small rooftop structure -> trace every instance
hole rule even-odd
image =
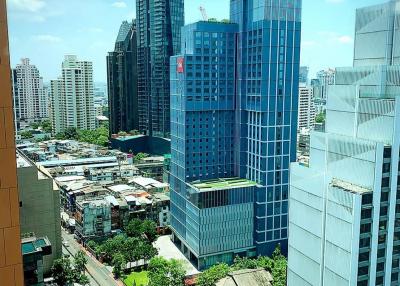
[[[152,178],[142,177],[136,177],[130,180],[129,179],[129,183],[134,183],[146,189],[155,188],[165,188],[169,186],[170,185],[166,183],[162,183]]]
[[[105,199],[101,197],[98,198],[85,200],[79,201],[78,199],[77,204],[77,205],[81,206],[88,205],[91,207],[97,207],[110,206],[110,203]]]
[[[31,236],[31,237],[21,239],[21,243],[22,255],[26,255],[35,253],[42,252],[45,254],[43,255],[51,254],[51,244],[48,238],[47,237],[37,238],[35,236]]]
[[[97,116],[96,119],[100,121],[108,121],[109,120],[108,117],[101,115],[102,116]]]
[[[114,192],[119,193],[130,191],[134,191],[136,189],[133,187],[125,184],[122,184],[118,185],[110,186],[107,188]]]
[[[266,286],[272,286],[273,278],[271,274],[267,271],[263,269],[243,269],[245,270],[240,270],[229,273],[228,276],[222,279],[216,283],[216,286],[257,286],[261,285]]]
[[[63,184],[61,183],[66,183],[74,181],[78,181],[85,180],[85,177],[83,176],[63,176],[59,177],[56,177],[55,180],[57,183]]]
[[[85,158],[69,160],[56,160],[40,162],[39,164],[45,167],[69,166],[84,165],[98,164],[105,163],[113,163],[118,162],[116,156],[113,156],[109,157],[105,157]]]
[[[244,188],[256,186],[258,185],[254,182],[246,179],[235,177],[233,178],[226,178],[214,179],[202,181],[196,181],[191,183],[191,186],[195,189],[196,189],[200,192],[208,191],[212,191],[228,189],[239,188]]]
[[[353,193],[363,195],[361,194],[367,193],[371,193],[372,191],[372,190],[367,188],[350,183],[336,178],[333,178],[330,185],[333,187],[339,188],[345,191],[347,191]]]

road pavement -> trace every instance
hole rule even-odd
[[[88,276],[90,280],[90,286],[118,286],[122,285],[113,279],[113,275],[108,268],[99,262],[78,243],[77,243],[72,234],[70,234],[62,230],[62,235],[63,241],[66,241],[68,245],[67,247],[63,245],[63,254],[68,254],[72,256],[76,254],[79,250],[83,250],[88,259],[88,263],[86,265],[86,269],[89,275]]]

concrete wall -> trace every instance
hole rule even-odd
[[[0,0],[0,157],[1,161],[0,168],[0,282],[1,285],[14,286],[23,286],[23,277],[22,262],[19,219],[19,201],[17,189],[15,147],[12,97],[10,61],[9,58],[6,7],[6,0]]]
[[[60,204],[59,189],[53,190],[53,180],[40,173],[40,180],[38,177],[38,170],[35,165],[30,167],[18,168],[18,181],[20,201],[22,205],[20,209],[21,233],[34,232],[37,237],[47,236],[51,242],[52,248],[52,254],[44,257],[44,272],[48,274],[55,259],[60,258],[62,254],[61,237]]]

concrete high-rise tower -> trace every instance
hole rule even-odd
[[[19,210],[19,202],[17,186],[16,165],[16,153],[14,136],[13,109],[10,60],[9,56],[7,18],[6,11],[6,0],[0,0],[0,134],[0,157],[2,161],[0,168],[0,280],[2,285],[19,286],[24,286],[23,276],[21,246]]]
[[[57,79],[51,81],[51,106],[50,111],[54,134],[65,131],[69,127],[73,127],[85,130],[91,130],[95,128],[94,98],[93,85],[93,70],[92,63],[87,61],[78,61],[76,56],[72,55],[67,55],[62,65],[62,76]]]
[[[17,127],[19,128],[27,126],[31,123],[35,122],[39,122],[48,117],[48,100],[46,92],[43,85],[43,80],[40,76],[39,71],[35,65],[31,65],[29,59],[26,58],[21,60],[21,63],[17,65],[13,72],[13,86],[14,102]]]
[[[184,0],[138,0],[136,3],[136,12],[138,60],[138,93],[139,115],[139,127],[140,131],[147,135],[163,137],[169,137],[170,131],[170,93],[169,70],[169,58],[180,51],[181,39],[181,28],[184,24]]]
[[[399,176],[400,130],[400,67],[398,63],[400,39],[397,35],[400,27],[399,1],[391,1],[384,4],[358,9],[356,15],[354,67],[336,69],[334,85],[329,85],[327,91],[326,122],[326,132],[313,132],[311,136],[309,165],[294,163],[291,168],[288,281],[289,286],[311,285],[316,286],[369,286],[400,285],[400,185]]]
[[[313,98],[313,88],[309,86],[301,85],[299,88],[299,100],[298,123],[298,127],[299,131],[302,128],[312,129],[314,126],[316,114],[315,115],[315,110]]]

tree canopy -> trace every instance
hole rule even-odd
[[[185,271],[182,262],[174,259],[168,260],[164,258],[160,257],[153,257],[150,261],[148,268],[149,274],[148,273],[149,278],[149,282],[148,286],[158,286],[162,285],[165,286],[184,286]]]
[[[74,283],[78,283],[82,285],[89,285],[89,280],[85,273],[85,266],[87,262],[87,258],[85,254],[80,250],[74,257],[73,261],[65,256],[59,259],[55,260],[51,269],[52,274],[55,282],[58,286],[63,286],[68,285]]]
[[[196,285],[201,286],[212,286],[221,279],[227,276],[229,272],[245,269],[252,269],[263,268],[271,273],[273,277],[273,286],[286,286],[286,279],[287,259],[281,254],[281,250],[279,244],[273,253],[271,258],[269,257],[261,256],[256,259],[244,258],[236,257],[233,265],[229,267],[227,264],[218,264],[206,270],[199,275],[197,281]]]
[[[326,116],[324,112],[319,113],[316,117],[315,120],[316,123],[323,123],[325,122],[325,118]]]
[[[63,140],[76,140],[105,147],[108,146],[108,138],[109,132],[105,125],[100,127],[94,130],[79,130],[75,127],[71,127],[67,128],[64,132],[56,134],[56,139]]]
[[[146,231],[151,231],[146,228],[149,223],[143,223],[138,220],[132,220],[127,227],[126,230],[127,237],[123,235],[119,235],[108,239],[100,245],[98,245],[94,242],[90,242],[90,248],[94,249],[96,253],[102,255],[105,262],[115,266],[114,263],[121,261],[120,256],[122,255],[126,263],[138,261],[142,259],[146,261],[157,255],[158,253],[157,249],[152,244],[153,241],[148,238],[155,239],[155,236],[147,236]],[[116,261],[115,258],[118,254],[118,258]]]

